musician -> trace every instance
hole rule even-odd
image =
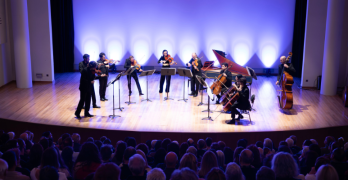
[[[191,94],[188,95],[194,95],[192,96],[196,97],[198,96],[198,92],[200,88],[200,84],[196,76],[196,75],[201,76],[202,76],[201,70],[202,66],[202,63],[200,59],[198,58],[196,53],[192,53],[192,57],[188,64],[186,65],[189,67],[191,67],[191,70],[193,77],[191,77]],[[194,64],[197,58],[198,66],[195,67]]]
[[[162,63],[162,68],[170,68],[170,66],[174,64],[174,61],[171,62],[171,64],[168,60],[168,58],[171,56],[169,55],[167,50],[163,50],[162,55],[158,61],[158,65],[160,63]],[[166,76],[161,75],[160,82],[160,88],[159,93],[162,93],[163,91],[163,87],[165,79],[166,81],[166,87],[165,92],[169,93],[170,85],[171,77],[170,75]]]
[[[91,86],[93,86],[94,82],[95,79],[99,79],[107,75],[104,74],[96,77],[95,74],[95,70],[97,66],[97,63],[93,61],[88,63],[87,68],[83,68],[81,72],[80,84],[79,88],[80,92],[80,99],[79,103],[75,112],[76,117],[80,119],[81,118],[80,113],[84,104],[85,104],[85,111],[84,113],[85,117],[93,117],[93,115],[89,114],[90,104],[92,94],[92,90]]]
[[[227,80],[225,84],[223,85],[222,86],[221,95],[217,95],[217,99],[216,104],[220,104],[220,101],[219,103],[222,94],[223,94],[231,87],[232,83],[232,74],[228,69],[228,64],[226,63],[222,63],[221,68],[222,66],[222,70],[220,71],[220,75],[221,74],[225,77],[226,77]]]
[[[226,124],[235,124],[235,115],[238,114],[238,116],[237,120],[241,120],[240,119],[242,116],[236,108],[246,110],[251,108],[250,102],[249,99],[249,89],[246,85],[246,79],[247,78],[243,77],[239,79],[240,85],[237,89],[238,94],[239,92],[239,97],[237,101],[231,106],[231,118],[233,119]]]
[[[139,82],[137,73],[136,70],[137,72],[136,68],[130,75],[127,75],[128,85],[129,92],[129,96],[130,96],[132,92],[131,89],[131,78],[132,76],[135,81],[138,89],[139,95],[145,95],[142,92]],[[133,56],[130,56],[126,61],[124,65],[124,69],[125,67],[127,71],[129,68],[133,68],[132,64],[133,64],[135,60]],[[140,69],[139,68],[139,72],[141,72],[144,70]]]
[[[109,73],[109,67],[110,67],[108,63],[106,63],[105,52],[104,54],[103,52],[99,54],[99,58],[101,58],[97,61],[98,65],[98,68],[101,72],[102,75],[105,75],[99,79],[99,85],[100,83],[99,89],[100,99],[101,101],[105,101],[109,100],[105,98],[107,82]]]
[[[84,54],[83,57],[83,62],[82,60],[79,64],[79,70],[81,74],[83,70],[83,69],[87,68],[88,62],[89,64],[90,56],[88,54]],[[91,93],[92,98],[93,108],[100,108],[100,106],[97,106],[96,101],[96,99],[94,87],[92,83],[91,88],[92,88]],[[84,110],[84,107],[83,108]]]
[[[286,56],[281,56],[280,59],[281,64],[279,65],[278,70],[278,74],[276,84],[277,86],[279,83],[279,81],[281,77],[280,77],[282,73],[283,70],[293,76],[296,72],[296,71],[292,64],[288,62]]]

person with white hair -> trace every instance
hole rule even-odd
[[[276,85],[278,85],[281,77],[280,77],[283,72],[283,70],[293,76],[296,72],[296,71],[292,64],[290,63],[289,62],[287,58],[285,57],[287,56],[281,56],[280,59],[281,64],[278,67],[278,74],[277,78]]]
[[[153,169],[147,173],[147,177],[146,180],[166,180],[166,177],[162,169],[158,168],[155,168]]]
[[[291,148],[294,144],[294,143],[293,139],[289,138],[287,138],[285,142],[287,143],[289,148]]]
[[[174,140],[174,141],[171,142],[179,145],[178,141]]]
[[[310,140],[312,143],[313,144],[318,144],[318,142],[314,139],[310,139]]]
[[[15,133],[13,132],[8,132],[9,138],[9,140],[13,140],[15,136]]]
[[[335,168],[332,166],[328,164],[324,165],[321,165],[316,174],[316,180],[339,180],[339,177],[337,172]]]
[[[220,150],[218,150],[216,151],[218,163],[219,167],[223,170],[225,170],[226,166],[225,168],[225,157],[224,153]]]
[[[155,145],[157,141],[158,140],[152,140],[151,143],[151,149],[149,150],[154,150]]]
[[[134,154],[129,160],[129,168],[132,174],[133,175],[127,178],[130,179],[142,179],[146,180],[146,174],[147,174],[145,169],[146,163],[144,159],[141,155],[137,154]]]
[[[267,138],[264,139],[263,147],[265,148],[265,147],[269,148],[272,152],[276,152],[275,151],[273,148],[273,143],[271,139]]]
[[[304,180],[306,178],[301,174],[299,173],[299,169],[297,164],[291,154],[282,152],[278,152],[280,153],[275,154],[272,160],[272,169],[275,173],[276,178],[277,180],[286,179],[300,179]]]
[[[196,156],[197,156],[197,150],[194,146],[190,146],[187,150],[186,153],[191,153]]]
[[[74,143],[74,144],[73,148],[75,152],[79,152],[81,147],[80,141],[81,139],[80,135],[77,133],[73,133],[71,137]]]
[[[5,179],[6,173],[8,169],[8,165],[6,161],[2,159],[0,159],[0,180],[1,180]]]
[[[226,168],[225,175],[226,176],[226,180],[243,180],[245,179],[243,174],[241,170],[239,165],[234,162],[230,162],[227,166]]]

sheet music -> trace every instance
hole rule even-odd
[[[212,92],[210,88],[209,89],[210,85],[205,81],[204,82],[208,85],[207,88],[207,93],[211,100],[215,99],[214,98],[214,94],[212,94]]]

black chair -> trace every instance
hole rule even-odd
[[[250,109],[239,109],[241,114],[247,114],[249,117],[250,125],[252,121],[251,120],[250,110],[251,112],[253,108],[252,108],[254,104],[255,98],[255,94],[253,94],[250,99],[249,102],[250,100],[251,105]]]

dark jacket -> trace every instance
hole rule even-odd
[[[81,71],[85,68],[87,68],[88,63],[86,63],[83,61],[79,63],[79,70],[81,74],[83,72]]]
[[[158,59],[158,64],[161,63],[159,62],[163,60],[166,61],[163,65],[162,63],[162,67],[169,68],[170,66],[169,60],[168,62],[168,60],[165,60],[164,56],[161,56],[159,60]],[[169,64],[168,66],[165,66],[165,64]]]
[[[225,86],[230,87],[231,87],[232,83],[232,77],[233,79],[232,74],[231,72],[227,70],[225,71],[226,70],[221,70],[220,73],[221,74],[225,73],[227,76],[226,78],[227,80],[225,84]]]
[[[102,74],[106,74],[108,77],[109,72],[109,68],[106,67],[106,64],[104,64],[104,61],[100,60],[97,61],[98,65],[97,68],[102,71],[101,72]],[[99,64],[100,64],[102,65],[98,68]]]
[[[126,59],[124,66],[124,67],[127,71],[130,67],[131,69],[131,61],[128,57],[128,59]],[[132,73],[132,74],[135,73],[135,74],[139,71],[135,69]]]
[[[238,91],[239,95],[239,97],[237,101],[238,105],[239,103],[239,108],[244,110],[245,109],[249,110],[251,107],[249,99],[249,88],[246,86],[244,86],[241,91]]]
[[[99,79],[100,78],[99,76],[95,76],[95,74],[91,74],[93,73],[88,69],[90,68],[84,68],[81,72],[80,85],[79,87],[80,91],[87,91],[91,92],[92,88],[90,88],[94,85],[91,82],[95,80],[95,79]]]
[[[203,65],[202,64],[201,60],[198,58],[198,64],[197,68],[200,70],[198,72],[192,65],[192,62],[196,61],[192,58],[191,59],[188,64],[191,64],[191,65],[190,69],[191,67],[191,72],[194,74],[200,74],[201,73],[201,69]]]
[[[285,63],[290,67],[288,68],[284,68],[284,71],[287,72],[292,76],[294,76],[296,72],[296,71],[292,64],[290,63]],[[281,80],[280,79],[280,75],[281,76],[284,65],[285,64],[280,64],[278,68],[278,72],[277,81]]]

